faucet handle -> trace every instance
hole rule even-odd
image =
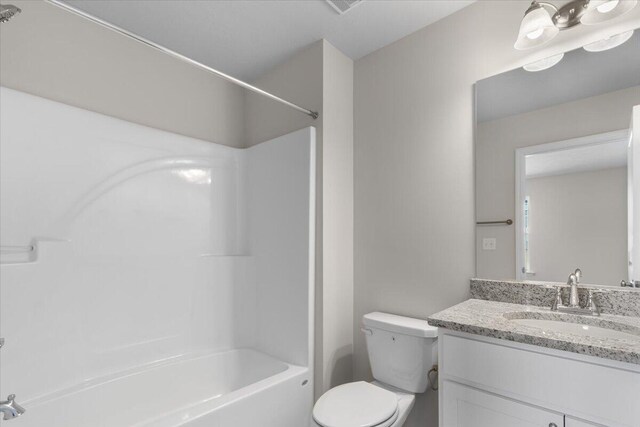
[[[640,288],[640,281],[634,280],[636,281],[627,281],[623,280],[620,282],[620,286],[623,287]]]
[[[600,314],[600,310],[596,303],[595,302],[593,295],[593,291],[591,289],[588,291],[588,295],[586,307],[589,310],[593,313],[599,316]]]
[[[6,421],[17,417],[23,414],[27,410],[15,402],[15,394],[9,394],[6,402],[0,402],[4,406],[2,411],[3,415],[4,415],[2,419]]]
[[[556,289],[556,295],[552,304],[551,309],[553,311],[557,311],[558,307],[562,307],[563,305],[561,292],[562,288],[558,286]]]
[[[576,283],[579,284],[581,280],[583,274],[581,270],[582,269],[577,268],[574,273],[574,274],[576,278]]]

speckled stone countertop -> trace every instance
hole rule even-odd
[[[588,316],[554,312],[549,309],[555,297],[557,288],[562,288],[564,301],[568,301],[568,285],[561,283],[525,281],[527,282],[480,279],[471,279],[470,285],[471,299],[429,317],[429,324],[448,329],[593,356],[630,363],[640,364],[640,290],[616,287],[580,285],[579,289],[580,303],[584,307],[588,290],[592,291],[596,303],[602,312],[602,316]],[[627,334],[613,334],[601,337],[561,332],[520,324],[516,319],[536,319],[561,321],[588,326],[602,327]]]
[[[569,286],[564,283],[528,281],[521,282],[514,281],[479,279],[473,278],[470,282],[470,288],[471,298],[536,306],[541,307],[550,307],[555,297],[557,288],[562,287],[564,301],[568,301]],[[581,284],[579,287],[580,305],[585,306],[588,290],[592,291],[596,303],[603,314],[611,314],[627,316],[640,317],[640,289],[636,289],[608,286],[586,285]]]
[[[629,363],[640,364],[640,317],[605,314],[598,316],[587,316],[553,312],[548,308],[530,305],[475,299],[471,299],[428,317],[429,324],[433,326],[490,337],[582,354]],[[628,334],[623,336],[601,338],[547,330],[537,327],[521,325],[512,319],[532,319],[557,320],[586,325],[603,327]]]

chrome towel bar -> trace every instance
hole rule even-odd
[[[506,219],[508,220],[494,221],[484,221],[476,222],[476,225],[498,225],[502,224],[507,225],[512,225],[513,223],[514,222],[510,219]]]
[[[33,245],[29,245],[27,246],[0,246],[0,253],[25,253],[32,252],[36,249]]]

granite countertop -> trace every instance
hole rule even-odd
[[[536,306],[548,308],[555,299],[557,289],[561,288],[564,302],[569,299],[569,286],[563,283],[551,282],[491,280],[473,278],[470,282],[470,288],[471,298]],[[581,307],[585,305],[587,300],[587,293],[591,291],[598,306],[603,314],[609,314],[640,317],[640,289],[634,289],[608,286],[588,285],[580,284],[578,289]]]
[[[448,329],[565,351],[640,365],[640,317],[605,314],[598,316],[588,316],[554,312],[545,307],[477,299],[470,299],[431,316],[427,319],[430,325]],[[625,336],[609,337],[583,336],[566,332],[557,332],[519,324],[509,319],[531,319],[558,320],[587,325],[604,327],[629,334]]]

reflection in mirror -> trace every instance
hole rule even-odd
[[[634,207],[633,194],[640,192],[640,173],[633,174],[633,149],[639,153],[640,135],[631,136],[632,112],[640,100],[640,32],[636,32],[627,42],[611,50],[591,52],[581,48],[567,53],[551,68],[534,72],[518,69],[477,82],[476,170],[477,276],[481,278],[564,282],[568,274],[577,268],[582,268],[585,283],[618,286],[622,282],[640,281],[640,267],[633,269],[634,258],[640,250],[632,244],[640,232],[640,210]],[[493,225],[481,223],[499,221]]]
[[[628,131],[621,131],[523,148],[516,150],[516,200],[521,209],[516,212],[516,224],[521,224],[516,230],[516,262],[520,267],[516,278],[546,281],[557,281],[567,274],[567,265],[588,266],[589,278],[592,283],[607,283],[612,278],[627,276],[627,156]]]

